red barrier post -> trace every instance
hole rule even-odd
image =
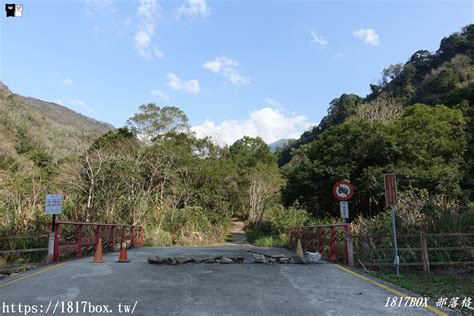
[[[337,260],[336,250],[336,231],[334,226],[331,226],[331,231],[330,250],[330,255],[329,259],[334,262]]]
[[[140,224],[139,231],[139,241],[140,247],[143,247],[144,245],[143,232],[142,227]]]
[[[112,226],[110,227],[109,238],[109,246],[113,251],[114,247],[114,226]]]
[[[310,228],[311,232],[310,233],[310,237],[309,250],[310,252],[314,252],[315,250],[314,241],[315,237],[314,228]]]
[[[76,237],[77,251],[76,258],[82,258],[82,240],[81,231],[82,225],[77,225],[76,228]]]
[[[292,249],[292,245],[293,233],[293,228],[290,228],[289,233],[289,237],[288,248],[291,249]]]
[[[301,240],[302,248],[303,252],[306,251],[307,247],[306,243],[307,241],[305,237],[305,227],[302,227],[301,230]]]
[[[58,233],[58,229],[59,225],[56,221],[54,232],[54,248],[53,263],[55,263],[59,262],[59,246]]]
[[[296,244],[298,237],[298,229],[300,228],[296,227],[295,227],[293,231],[293,233],[292,248],[290,249],[294,249],[296,248]]]
[[[323,242],[322,227],[320,226],[318,226],[318,251],[322,256],[324,248],[323,247]]]
[[[131,232],[131,246],[134,247],[135,245],[135,225],[132,225]]]

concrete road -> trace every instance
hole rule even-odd
[[[130,263],[116,263],[118,252],[105,255],[106,264],[90,264],[91,258],[68,261],[59,266],[51,266],[26,273],[8,277],[0,282],[0,314],[6,314],[5,305],[11,308],[11,304],[28,304],[37,308],[37,315],[53,315],[52,310],[56,306],[55,314],[68,315],[68,309],[78,315],[86,315],[100,304],[102,313],[109,309],[110,315],[119,315],[119,305],[129,305],[129,313],[134,306],[134,315],[366,315],[434,315],[437,311],[414,307],[384,307],[388,297],[395,294],[343,270],[336,265],[326,262],[314,265],[248,264],[186,264],[174,266],[149,264],[146,259],[150,256],[187,255],[237,255],[246,253],[247,248],[221,247],[217,248],[147,248],[128,250]],[[289,250],[252,248],[250,249],[278,254]]]

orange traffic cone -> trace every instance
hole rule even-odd
[[[99,238],[96,246],[96,250],[95,252],[93,261],[90,262],[93,263],[102,263],[106,261],[104,259],[103,261],[102,248],[102,242],[101,238]]]
[[[118,259],[117,263],[122,263],[131,262],[128,259],[127,254],[126,243],[123,241],[122,240],[120,253],[119,257],[119,261]]]

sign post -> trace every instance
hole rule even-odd
[[[347,222],[346,221],[349,217],[349,211],[348,200],[352,197],[353,193],[353,187],[350,183],[349,181],[345,180],[336,183],[333,187],[333,193],[334,197],[340,201],[340,216],[343,220],[345,224]]]
[[[394,253],[394,265],[395,263],[397,278],[399,275],[400,261],[398,253],[397,237],[396,228],[396,210],[397,198],[396,181],[396,177],[394,173],[384,174],[385,194],[386,201],[386,205],[391,208],[392,222],[393,237]]]
[[[45,215],[52,215],[52,221],[51,232],[49,236],[48,243],[48,254],[47,258],[48,262],[52,262],[54,253],[54,245],[55,227],[56,215],[60,214],[61,212],[63,196],[62,194],[46,194],[45,207]]]

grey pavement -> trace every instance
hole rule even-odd
[[[248,254],[246,250],[261,251],[270,254],[288,253],[287,249],[219,247],[217,248],[151,248],[133,249],[128,251],[130,263],[115,263],[119,253],[109,253],[104,256],[106,262],[102,264],[92,264],[90,257],[77,260],[71,260],[56,268],[4,286],[1,284],[38,272],[38,270],[9,277],[0,281],[0,304],[18,303],[42,306],[36,315],[42,315],[51,300],[54,307],[57,301],[86,301],[96,305],[108,305],[112,311],[111,315],[118,315],[118,304],[136,305],[133,315],[402,315],[433,315],[424,308],[397,308],[385,307],[387,297],[395,295],[340,269],[335,265],[324,261],[315,265],[249,264],[217,264],[195,263],[172,266],[166,265],[155,265],[147,263],[148,256],[166,256],[233,255]],[[80,305],[80,311],[74,315],[91,315],[81,311],[84,306]]]

